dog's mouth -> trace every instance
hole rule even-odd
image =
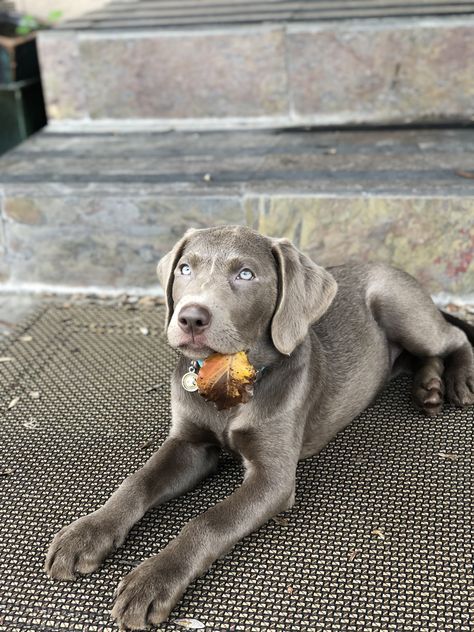
[[[175,347],[179,351],[185,356],[196,360],[201,359],[203,360],[212,354],[217,353],[225,355],[236,353],[242,349],[241,345],[237,349],[236,345],[218,344],[214,344],[210,346],[209,341],[203,336],[195,336],[184,339],[181,339]]]
[[[176,346],[177,349],[186,356],[195,359],[204,359],[216,351],[211,347],[210,347],[205,337],[201,335],[197,335],[184,338],[181,339]]]

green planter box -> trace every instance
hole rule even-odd
[[[37,53],[35,36],[31,35],[23,37],[5,37],[0,35],[0,84],[38,77],[40,72]]]
[[[44,101],[40,78],[40,72],[35,38],[34,34],[23,36],[15,36],[15,30],[18,18],[4,14],[0,14],[0,154],[20,143],[33,133],[45,125],[47,121]]]
[[[18,144],[47,123],[46,114],[41,83],[39,78],[19,81],[6,84],[0,84],[0,153],[4,152]]]

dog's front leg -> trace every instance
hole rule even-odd
[[[217,464],[219,450],[214,446],[207,444],[190,442],[175,436],[167,439],[160,448],[147,462],[142,468],[127,478],[104,505],[94,512],[75,521],[58,532],[51,543],[46,557],[45,570],[54,579],[73,580],[76,573],[85,574],[95,571],[109,553],[122,544],[130,529],[144,514],[149,508],[181,494],[190,489],[213,470]]]
[[[285,458],[268,454],[266,460],[246,461],[246,474],[243,484],[230,496],[188,523],[176,538],[169,543],[159,554],[146,560],[126,576],[118,587],[112,615],[122,628],[141,629],[165,620],[192,580],[203,573],[218,558],[225,554],[242,538],[252,532],[274,515],[287,508],[293,501],[297,457],[293,455]]]

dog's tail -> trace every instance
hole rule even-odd
[[[466,333],[468,339],[473,346],[474,344],[474,325],[471,324],[455,316],[450,313],[440,310],[442,314],[446,321],[453,325],[457,327]]]

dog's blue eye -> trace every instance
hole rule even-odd
[[[246,269],[241,270],[241,271],[237,277],[237,279],[248,281],[252,280],[255,276],[251,270],[246,268]]]
[[[190,275],[191,273],[191,269],[189,265],[187,264],[182,264],[180,267],[180,271],[182,275]]]

